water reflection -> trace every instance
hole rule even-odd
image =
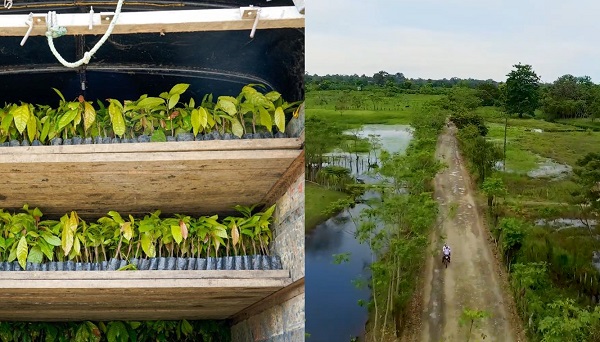
[[[370,278],[368,267],[371,262],[371,253],[368,245],[359,243],[355,238],[356,227],[351,217],[357,218],[365,207],[362,203],[319,225],[306,239],[306,286],[306,331],[310,336],[306,341],[350,341],[351,337],[363,335],[367,316],[367,309],[358,305],[359,301],[369,302],[370,292],[366,284]],[[405,151],[412,137],[412,128],[404,125],[365,125],[360,136],[378,135],[383,149],[392,153]],[[374,183],[379,181],[380,177],[376,175],[361,175],[368,170],[364,168],[357,173],[366,183]],[[349,260],[340,264],[334,264],[334,254],[350,253]],[[376,156],[363,154],[359,158],[373,158]],[[372,198],[373,193],[366,193],[364,198]],[[356,282],[364,284],[356,287]]]

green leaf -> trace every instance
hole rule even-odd
[[[200,121],[200,117],[198,109],[193,109],[191,113],[191,122],[193,129],[193,134],[196,136],[198,133],[201,125]]]
[[[60,131],[65,127],[71,123],[77,115],[78,111],[76,110],[70,110],[66,112],[59,118],[58,125],[58,131]]]
[[[43,144],[45,142],[46,138],[48,135],[51,125],[51,119],[50,121],[49,119],[44,122],[42,130],[40,137],[40,140]]]
[[[189,102],[188,107],[193,108],[195,107],[195,100],[192,98],[191,97]]]
[[[44,240],[39,240],[38,243],[38,245],[43,254],[49,259],[47,260],[53,261],[54,251],[53,253],[53,248]]]
[[[270,101],[273,102],[277,101],[281,96],[281,94],[275,91],[272,91],[266,94],[265,93],[265,98]]]
[[[178,95],[182,94],[188,89],[189,85],[190,84],[185,84],[181,83],[183,84],[178,84],[173,87],[169,92],[169,95],[173,95],[177,94]]]
[[[180,95],[178,94],[174,94],[169,97],[168,109],[171,109],[175,107],[179,101],[180,97]]]
[[[25,236],[22,236],[17,246],[17,258],[19,263],[23,269],[26,269],[26,264],[28,253],[28,248],[27,241]]]
[[[147,257],[152,258],[156,256],[156,251],[154,243],[151,238],[150,235],[146,233],[142,235],[141,242],[142,248]]]
[[[223,99],[223,97],[219,97],[218,106],[224,111],[230,115],[233,116],[237,114],[237,110],[235,104],[227,99]]]
[[[30,115],[29,119],[27,123],[27,130],[29,141],[32,142],[35,138],[36,133],[37,135],[37,119],[34,115]]]
[[[272,130],[272,120],[271,116],[268,111],[261,107],[259,107],[260,115],[260,123],[265,127],[266,127],[269,132]]]
[[[122,271],[133,270],[137,270],[137,265],[135,264],[128,264],[116,270],[118,271]]]
[[[128,340],[128,336],[127,329],[122,321],[113,321],[108,324],[106,337],[109,342],[120,342]]]
[[[140,233],[144,233],[152,231],[154,229],[154,225],[152,224],[146,224],[140,223],[139,227],[138,225],[138,230]]]
[[[175,241],[179,244],[182,242],[183,238],[181,228],[179,225],[171,225],[171,232]]]
[[[123,237],[128,241],[130,241],[133,236],[133,228],[131,224],[131,222],[126,222],[122,224],[121,228],[123,232]]]
[[[65,256],[68,256],[73,246],[74,240],[74,231],[70,229],[68,225],[63,225],[62,230],[62,234],[61,245]]]
[[[237,118],[233,117],[231,120],[232,128],[232,132],[235,136],[240,137],[243,135],[243,127]]]
[[[193,328],[191,324],[186,320],[184,318],[181,323],[181,331],[184,335],[188,335],[192,333],[193,332]]]
[[[280,133],[285,131],[285,115],[283,109],[280,107],[278,107],[275,111],[275,123]]]
[[[271,217],[275,209],[276,205],[275,204],[273,205],[265,211],[265,212],[261,217],[260,221],[263,222],[264,222],[268,221]]]
[[[13,119],[16,127],[19,133],[22,134],[26,127],[29,120],[30,114],[31,116],[29,105],[27,104],[22,104],[21,106],[15,107],[11,111],[12,116],[13,114]]]
[[[110,98],[110,104],[108,108],[109,114],[111,120],[113,131],[116,135],[120,136],[124,135],[126,128],[122,111],[122,107],[118,101]]]
[[[148,97],[138,102],[137,106],[144,109],[152,109],[164,104],[164,99],[157,97]]]
[[[61,240],[56,236],[52,235],[49,233],[48,232],[44,232],[43,234],[42,232],[42,238],[49,244],[53,246],[60,246],[61,244]]]
[[[13,245],[13,247],[9,253],[8,262],[13,262],[17,257],[17,245]]]
[[[27,262],[38,263],[42,263],[44,255],[42,251],[40,246],[35,246],[30,249],[29,254],[27,258]]]
[[[235,105],[239,104],[238,103],[238,100],[235,98],[231,96],[219,96],[218,99],[218,101],[227,101],[233,103]]]
[[[90,102],[84,102],[84,129],[87,133],[87,131],[94,123],[96,119],[96,112]]]
[[[109,211],[108,214],[114,221],[121,225],[125,223],[125,221],[124,221],[119,213],[115,211]]]
[[[58,89],[54,88],[52,88],[59,96],[61,98],[62,102],[66,102],[66,101],[63,95]]]
[[[99,328],[93,323],[89,321],[86,321],[85,324],[87,328],[90,333],[89,337],[87,341],[93,342],[97,342],[101,341],[101,333]]]
[[[225,228],[226,227],[221,226],[219,227],[215,227],[215,229],[213,231],[215,236],[217,236],[223,238],[228,238],[227,232]]]
[[[76,126],[77,126],[81,123],[82,117],[82,112],[79,107],[78,109],[77,107],[77,113],[73,121],[73,125]]]
[[[200,125],[204,128],[206,128],[208,124],[208,120],[209,116],[208,111],[203,107],[199,107],[198,110],[200,122]]]
[[[43,214],[40,209],[36,207],[37,208],[34,208],[32,215],[35,217],[40,218],[44,215]]]
[[[161,130],[159,129],[154,131],[151,137],[151,141],[154,142],[166,142],[166,138],[165,133]]]
[[[9,113],[6,114],[2,120],[1,127],[3,131],[6,134],[10,129],[11,124],[13,121],[13,114],[9,112]]]

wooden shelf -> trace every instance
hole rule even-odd
[[[0,148],[0,209],[17,210],[27,203],[32,207],[39,207],[46,216],[53,217],[75,210],[84,218],[102,216],[112,209],[124,214],[145,214],[159,208],[165,214],[179,213],[192,215],[229,214],[234,212],[233,206],[238,205],[268,204],[284,193],[291,169],[297,169],[303,166],[302,140],[293,138],[279,139],[236,140],[117,144],[17,147]]]
[[[115,320],[144,320],[213,319],[227,319],[290,284],[289,271],[284,270],[260,271],[241,271],[116,271],[42,272],[29,271],[23,272],[1,272],[0,277],[0,301],[2,305],[0,312],[0,320],[24,321]]]

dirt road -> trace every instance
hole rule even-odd
[[[466,341],[468,327],[460,327],[459,320],[464,308],[486,311],[490,316],[473,329],[471,341],[488,341],[509,342],[524,341],[518,337],[519,323],[513,310],[512,300],[506,292],[506,281],[499,276],[499,270],[487,240],[488,234],[476,207],[469,181],[469,175],[458,151],[457,141],[455,137],[456,127],[446,128],[439,140],[436,153],[438,158],[446,163],[449,167],[435,177],[435,195],[440,205],[440,225],[434,235],[433,247],[435,251],[426,263],[424,286],[422,290],[420,307],[421,317],[417,327],[412,326],[413,334],[407,340],[428,342],[449,341]],[[452,249],[452,261],[446,270],[441,261],[441,247],[445,240]],[[456,207],[455,214],[448,215],[452,206]]]

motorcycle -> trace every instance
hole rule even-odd
[[[448,255],[444,255],[442,261],[444,263],[446,268],[447,268],[449,263],[450,263],[450,256]]]

